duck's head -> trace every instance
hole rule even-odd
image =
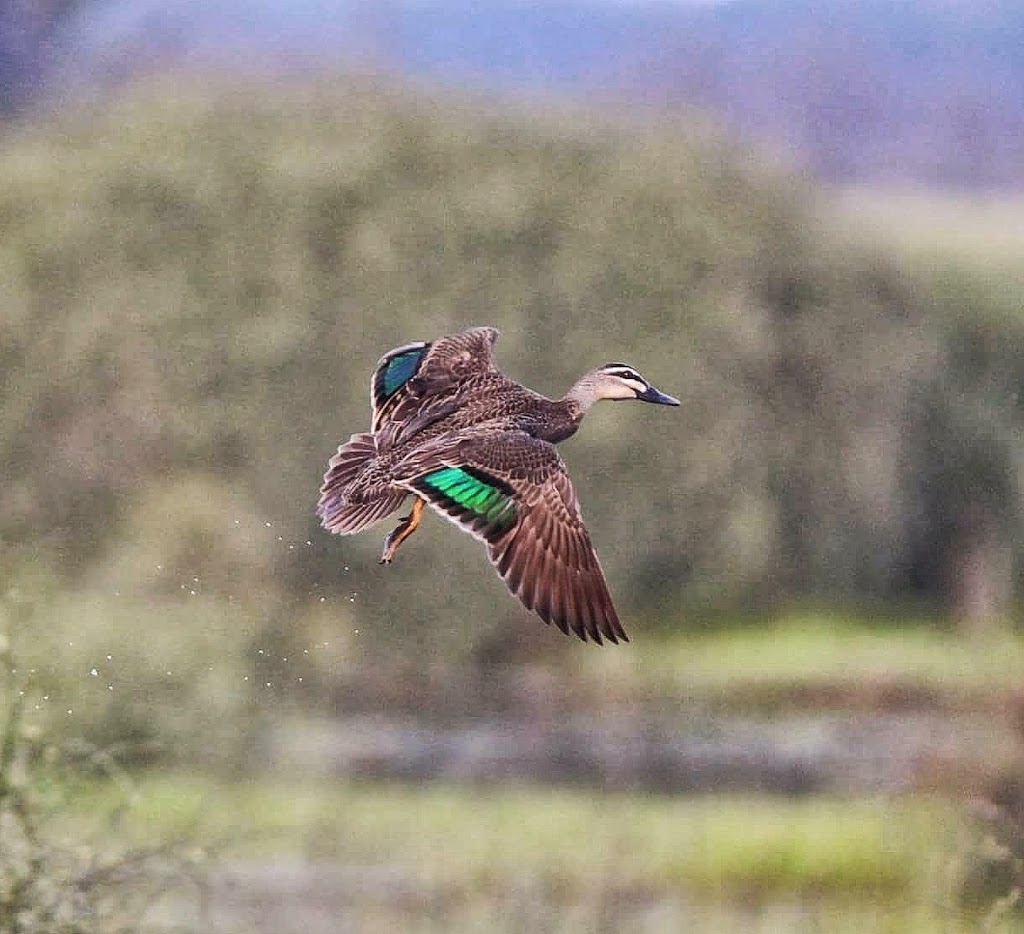
[[[638,400],[657,404],[679,406],[679,400],[658,390],[634,368],[626,363],[608,363],[589,372],[570,391],[569,396],[573,398],[586,409],[595,401],[603,399],[614,400]]]
[[[634,368],[624,363],[607,363],[593,372],[596,399],[626,400],[633,399],[657,404],[679,406],[679,400],[658,390]]]

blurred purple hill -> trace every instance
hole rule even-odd
[[[723,0],[719,3],[660,0],[477,0],[178,0],[51,0],[41,5],[14,2],[0,16],[0,103],[9,112],[22,108],[41,88],[58,95],[85,82],[107,85],[155,70],[196,66],[286,72],[356,69],[460,88],[530,94],[547,93],[636,107],[706,109],[729,128],[782,147],[827,180],[906,182],[969,188],[1018,186],[1024,179],[1024,6],[1010,0],[784,0]]]

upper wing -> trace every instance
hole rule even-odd
[[[446,413],[443,409],[434,417],[423,417],[433,404],[451,395],[470,376],[494,369],[493,346],[499,331],[489,327],[478,327],[441,338],[431,343],[421,342],[407,344],[390,351],[381,358],[371,380],[372,432],[376,433],[388,429],[393,433],[415,416],[420,423],[416,430]]]
[[[426,458],[401,485],[423,497],[435,509],[487,544],[489,557],[513,594],[548,623],[554,623],[564,632],[572,631],[583,640],[629,641],[617,616],[607,583],[581,515],[575,491],[563,463],[553,445],[517,431],[505,432],[483,439],[465,439],[435,456]]]

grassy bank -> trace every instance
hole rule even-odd
[[[814,699],[836,706],[876,706],[887,702],[914,704],[984,708],[995,700],[1002,702],[1021,687],[1024,668],[1024,640],[1009,630],[999,630],[978,639],[926,622],[875,621],[831,612],[811,612],[786,615],[740,627],[731,626],[715,631],[687,632],[684,620],[673,636],[663,632],[640,640],[630,651],[619,653],[589,653],[579,658],[587,678],[623,693],[685,697],[701,702],[768,708],[804,703]]]
[[[331,866],[344,867],[347,881],[335,894],[341,918],[362,919],[356,930],[383,930],[386,922],[406,930],[463,930],[519,931],[530,917],[551,931],[590,930],[602,918],[607,930],[670,931],[687,922],[702,931],[967,931],[972,923],[957,906],[958,888],[974,846],[962,811],[942,799],[785,801],[757,797],[678,799],[521,788],[481,789],[261,781],[225,784],[191,776],[162,775],[141,781],[123,831],[141,843],[185,833],[219,841],[220,874],[242,880],[265,871],[270,889],[308,873],[309,899],[318,899],[315,880]],[[78,817],[106,806],[107,790],[93,787],[75,797]]]

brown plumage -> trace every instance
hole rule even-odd
[[[549,400],[506,377],[493,363],[493,345],[499,332],[482,326],[436,340],[404,345],[382,357],[371,380],[371,432],[354,434],[330,460],[316,511],[326,529],[341,534],[354,534],[396,510],[409,493],[416,497],[413,510],[386,539],[381,561],[389,564],[401,543],[419,526],[424,503],[485,543],[491,560],[513,594],[545,621],[593,642],[628,640],[617,615],[602,570],[580,512],[575,490],[554,444],[574,434],[592,404],[599,399],[633,399],[676,406],[678,401],[656,390],[629,365],[609,363],[584,375],[561,400]]]

